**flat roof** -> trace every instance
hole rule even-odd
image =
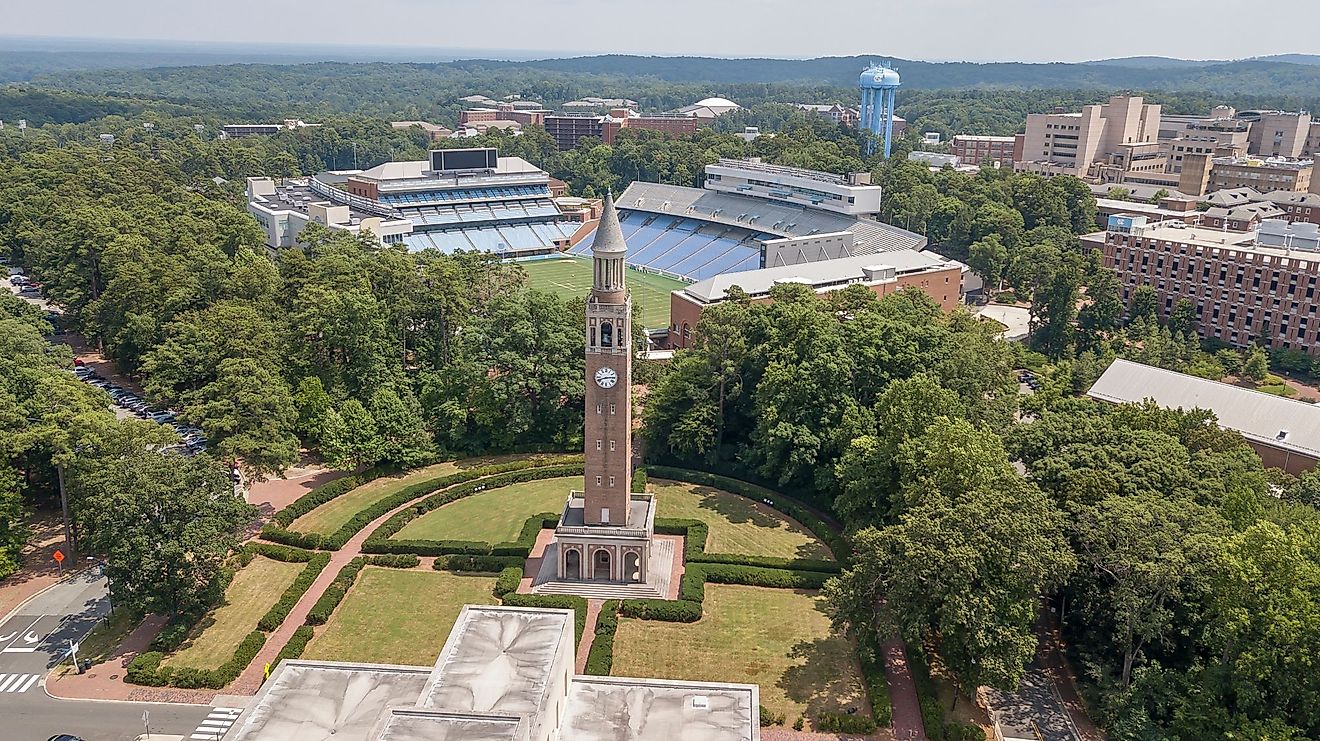
[[[524,723],[519,717],[464,714],[406,708],[391,708],[380,720],[371,735],[372,741],[518,741]]]
[[[667,741],[678,739],[689,741],[755,741],[759,736],[759,689],[756,685],[603,677],[578,676],[572,683],[560,737],[576,741]]]
[[[722,300],[732,286],[738,286],[748,293],[754,295],[767,293],[774,284],[787,282],[799,282],[812,286],[829,286],[846,281],[861,282],[865,280],[864,268],[887,266],[895,268],[898,276],[935,269],[962,268],[962,264],[933,253],[910,250],[899,250],[876,255],[863,255],[723,274],[695,283],[678,290],[704,303]]]
[[[432,671],[423,667],[286,660],[278,666],[249,707],[243,711],[226,738],[232,741],[285,741],[304,738],[333,738],[337,741],[372,741],[371,732],[381,714],[389,707],[414,704]]]
[[[417,702],[417,706],[454,712],[509,715],[533,717],[543,708],[551,677],[564,650],[563,640],[574,641],[574,613],[570,610],[557,610],[469,605],[464,607]]]
[[[276,186],[276,193],[255,196],[251,202],[263,206],[273,211],[292,211],[307,215],[311,204],[324,204],[331,207],[348,206],[350,219],[362,219],[378,218],[388,222],[393,218],[365,211],[347,204],[336,202],[311,189],[305,179],[295,180],[285,179],[282,184]]]
[[[1093,398],[1114,403],[1137,403],[1150,398],[1163,408],[1190,410],[1196,408],[1214,411],[1221,427],[1240,433],[1249,440],[1314,457],[1320,457],[1320,406],[1117,358],[1087,393]]]

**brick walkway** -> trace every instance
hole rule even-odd
[[[795,731],[790,727],[773,726],[760,728],[760,741],[854,741],[863,739],[881,741],[892,741],[894,738],[889,729],[882,729],[868,736],[851,735],[805,731]]]
[[[216,692],[212,690],[197,690],[144,687],[129,684],[123,681],[127,665],[141,652],[146,650],[152,640],[168,621],[162,616],[150,616],[131,632],[111,656],[104,661],[94,665],[84,674],[77,674],[67,667],[51,674],[46,681],[46,691],[56,698],[211,704]]]
[[[578,646],[575,664],[577,674],[584,674],[590,649],[594,639],[594,634],[603,602],[602,600],[588,600],[588,607],[583,634]]]
[[[903,643],[896,638],[884,644],[885,671],[892,709],[892,717],[893,737],[902,741],[926,741],[927,737],[925,733],[920,710],[920,705],[908,665]]]

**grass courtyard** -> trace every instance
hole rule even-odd
[[[584,257],[564,257],[551,259],[528,261],[518,263],[528,272],[528,284],[530,288],[568,298],[585,296],[592,286],[592,267],[589,259]],[[645,328],[652,329],[669,327],[670,292],[688,285],[682,281],[650,273],[629,269],[625,276],[639,317]]]
[[[403,570],[369,566],[364,569],[344,600],[306,648],[303,657],[309,659],[414,665],[431,665],[440,653],[462,607],[467,604],[497,604],[492,592],[495,581],[493,576],[471,575],[435,571]]]
[[[233,657],[236,646],[251,632],[256,629],[258,621],[275,603],[305,567],[306,563],[289,563],[258,556],[236,573],[224,596],[224,604],[203,620],[198,634],[189,639],[182,649],[167,658],[164,664],[214,670]]]
[[[413,520],[392,537],[399,539],[446,540],[462,540],[492,543],[510,542],[516,538],[529,517],[540,513],[561,511],[570,490],[583,490],[583,478],[578,476],[529,481],[477,493],[447,504]]]
[[[656,517],[694,519],[706,522],[709,528],[706,552],[719,553],[828,560],[833,558],[828,548],[806,528],[772,508],[748,498],[702,485],[653,478],[651,484],[658,501]]]
[[[707,584],[703,618],[694,624],[620,619],[614,645],[613,675],[759,684],[761,704],[774,712],[785,714],[789,725],[801,714],[811,717],[822,711],[843,712],[852,707],[865,714],[869,706],[854,647],[848,639],[830,634],[829,618],[820,611],[815,592]]]
[[[449,461],[390,476],[379,478],[327,502],[298,518],[292,524],[290,529],[299,532],[327,535],[332,534],[354,517],[357,513],[417,482],[453,474],[478,467],[543,456],[521,454],[478,457]]]

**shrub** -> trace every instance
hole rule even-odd
[[[172,618],[152,641],[149,647],[153,653],[169,653],[180,647],[186,639],[197,620],[196,615],[183,615]]]
[[[635,493],[645,493],[648,480],[648,476],[646,468],[640,467],[634,471],[631,484],[631,491]]]
[[[701,603],[687,600],[670,601],[655,599],[629,599],[622,602],[620,609],[620,614],[626,617],[671,622],[696,622],[701,618],[702,612]]]
[[[305,551],[297,551],[267,544],[257,544],[256,548],[266,556],[268,549],[276,549],[287,558],[281,559],[293,562],[305,560],[308,564],[284,592],[279,599],[258,622],[258,630],[269,632],[275,630],[281,625],[293,608],[310,587],[330,560],[330,554],[326,553],[311,554]]]
[[[804,720],[805,720],[803,716],[798,716],[800,717],[794,721],[793,728],[796,731],[802,731],[804,727]]]
[[[420,565],[420,559],[418,556],[409,554],[390,554],[386,555],[377,555],[371,556],[368,560],[369,565],[400,569],[410,569],[415,568]]]
[[[130,683],[151,686],[170,686],[182,688],[198,688],[221,689],[234,680],[247,667],[260,651],[265,641],[265,634],[258,630],[249,633],[238,645],[232,657],[217,669],[204,669],[189,667],[160,667],[163,656],[160,652],[149,652],[141,654],[130,663],[124,679]]]
[[[565,595],[540,595],[509,593],[502,597],[502,604],[510,606],[548,608],[557,609],[573,609],[575,614],[575,631],[576,641],[580,643],[585,627],[587,608],[587,600],[581,597]]]
[[[520,576],[526,559],[514,556],[479,556],[450,555],[436,557],[433,568],[438,571],[500,573],[509,568],[515,568]]]
[[[160,664],[164,657],[160,651],[149,651],[138,655],[128,665],[124,680],[132,684],[151,686],[162,686],[166,680],[159,674]]]
[[[783,725],[786,719],[783,714],[775,714],[763,705],[759,705],[759,724],[762,728],[774,725]]]
[[[355,581],[358,575],[367,563],[367,559],[362,557],[356,557],[342,567],[339,573],[310,610],[305,621],[305,625],[321,625],[326,623]]]
[[[296,659],[301,657],[307,645],[314,635],[314,629],[309,625],[302,625],[297,628],[291,638],[281,650],[271,666],[276,667],[283,661],[289,659]]]
[[[519,566],[510,566],[501,570],[494,586],[493,593],[497,598],[501,598],[507,594],[516,592],[521,582],[523,575],[523,568]]]
[[[859,734],[864,735],[874,733],[878,725],[873,719],[866,716],[827,712],[818,714],[813,725],[815,732]]]
[[[613,648],[614,639],[617,629],[620,600],[607,600],[602,605],[598,616],[592,644],[586,662],[585,673],[589,675],[608,676],[612,670]]]
[[[700,564],[700,569],[706,582],[725,584],[732,584],[784,589],[820,589],[832,575],[813,571],[805,571],[724,564]]]
[[[873,717],[879,726],[888,727],[892,722],[892,704],[889,696],[887,680],[884,671],[884,661],[883,650],[873,630],[867,625],[860,636],[859,645],[860,661],[863,678],[867,685]]]

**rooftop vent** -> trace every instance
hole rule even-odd
[[[700,695],[694,695],[691,699],[691,704],[694,709],[700,709],[704,710],[709,708],[709,700],[708,696]]]
[[[1280,430],[1276,436],[1276,441],[1282,441],[1286,440],[1289,434],[1289,430],[1283,429],[1285,430]]]

